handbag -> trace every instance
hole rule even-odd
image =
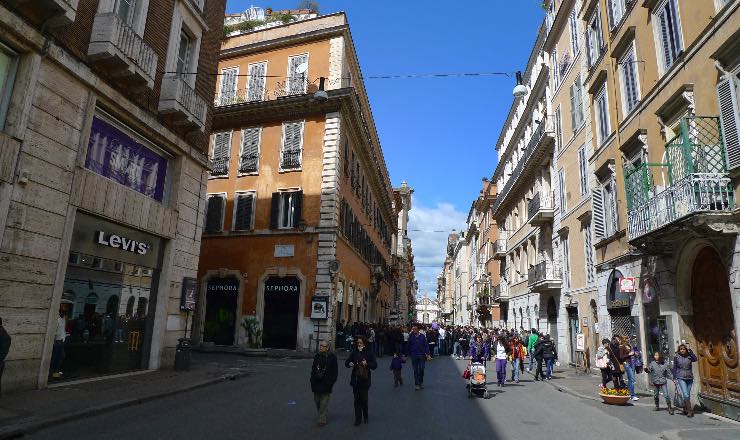
[[[366,366],[359,364],[356,368],[356,375],[357,379],[364,381],[367,381],[369,377],[369,368]]]
[[[626,372],[625,371],[623,363],[620,362],[618,365],[619,365],[619,371],[622,373]],[[608,348],[607,348],[611,355],[616,359],[618,359],[613,353],[613,352],[609,346]],[[614,366],[612,364],[612,370],[614,370]]]
[[[471,373],[469,367],[466,367],[466,368],[463,373],[463,378],[467,380],[469,380],[471,376]]]
[[[604,357],[600,358],[597,358],[596,361],[596,367],[600,369],[605,369],[609,367],[608,363]]]

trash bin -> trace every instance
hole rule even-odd
[[[190,366],[191,352],[191,340],[186,338],[180,338],[176,349],[175,364],[175,370],[180,371],[188,370]]]

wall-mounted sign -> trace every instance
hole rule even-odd
[[[264,289],[265,295],[282,294],[300,294],[300,280],[295,277],[287,277],[283,278],[277,277],[271,277],[266,280]]]
[[[578,333],[576,336],[576,351],[582,352],[585,351],[586,341],[585,336],[586,335],[582,333]]]
[[[85,162],[85,168],[145,195],[160,202],[164,199],[166,176],[168,162],[166,158],[147,147],[131,136],[100,117],[95,116],[92,123]]]
[[[146,243],[141,242],[121,236],[103,231],[95,231],[95,239],[97,244],[127,251],[141,255],[144,255],[148,252],[150,245]]]
[[[187,277],[183,278],[181,295],[180,310],[189,312],[195,310],[197,291],[197,280],[194,278]]]
[[[324,297],[313,297],[311,301],[311,312],[310,319],[319,320],[328,319],[328,298]]]
[[[275,245],[274,253],[274,257],[279,258],[293,257],[295,254],[295,249],[294,245]]]
[[[620,279],[620,292],[625,293],[636,293],[636,279],[632,277],[626,277]]]
[[[210,278],[207,283],[206,288],[208,294],[219,294],[236,295],[239,290],[239,280],[233,276],[228,278]]]

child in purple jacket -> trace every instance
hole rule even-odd
[[[403,365],[407,360],[397,352],[395,352],[392,360],[390,366],[390,370],[394,371],[393,372],[394,378],[394,387],[398,387],[398,386],[403,384],[402,375],[402,369]]]

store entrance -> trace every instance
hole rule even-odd
[[[206,308],[203,335],[203,342],[211,342],[216,345],[227,346],[233,346],[236,328],[236,316],[240,282],[237,278],[233,277],[228,278],[212,278],[208,280],[206,287],[207,292],[206,299]]]
[[[296,349],[300,293],[300,280],[295,277],[270,277],[265,281],[264,292],[263,346],[267,348]]]

